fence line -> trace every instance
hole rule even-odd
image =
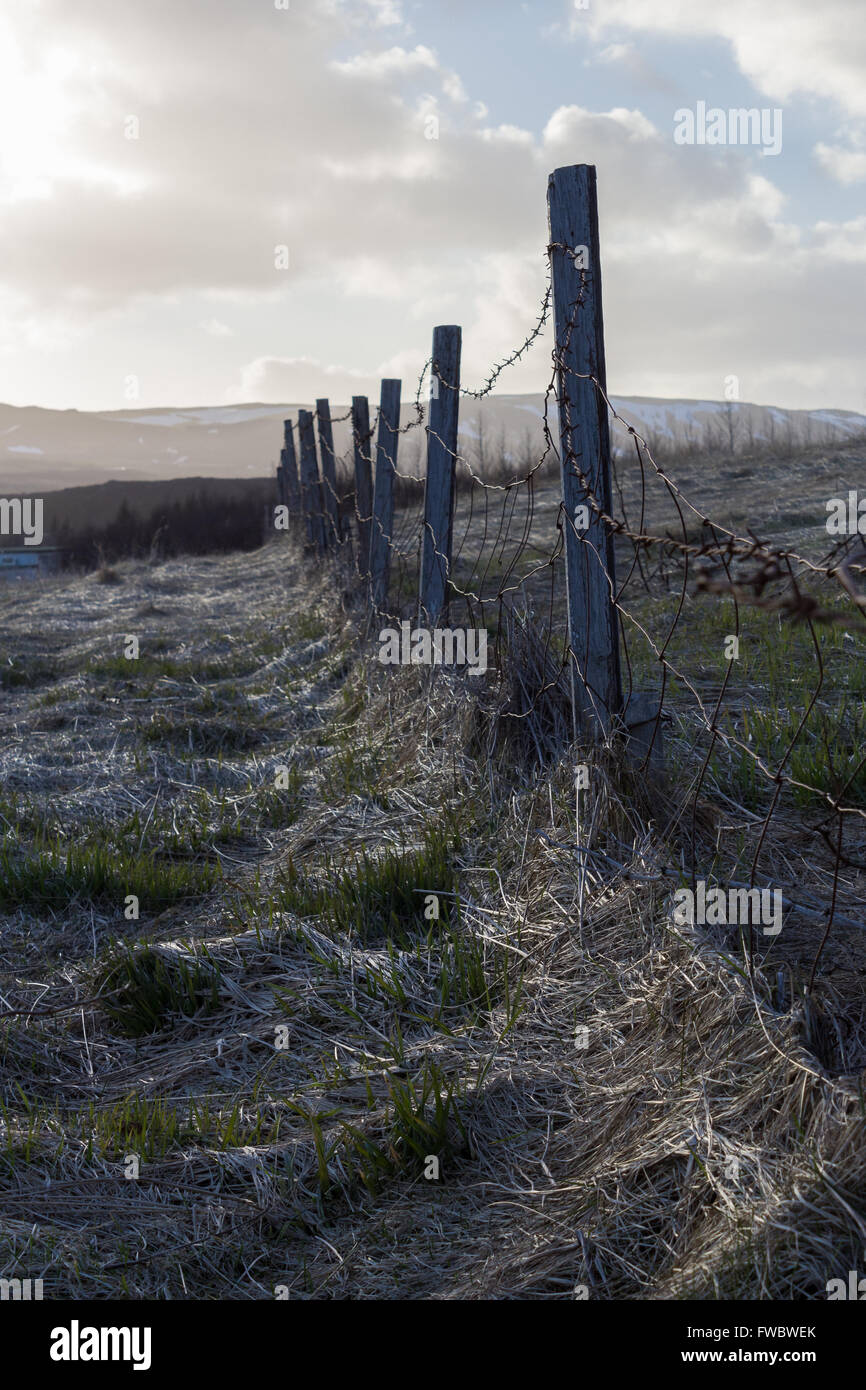
[[[863,676],[850,673],[843,691],[829,677],[845,656],[843,628],[864,632],[866,562],[852,537],[816,557],[738,530],[733,520],[714,520],[654,458],[646,440],[612,407],[606,389],[595,168],[575,166],[554,171],[549,181],[549,278],[536,322],[520,345],[492,369],[479,389],[460,384],[460,328],[438,327],[405,424],[399,424],[399,386],[385,382],[373,429],[366,397],[354,397],[351,410],[354,487],[341,497],[331,434],[321,448],[335,472],[324,488],[326,514],[353,504],[358,538],[357,572],[366,578],[369,607],[385,621],[456,619],[458,611],[493,634],[500,689],[508,694],[501,715],[544,757],[546,727],[561,733],[574,713],[579,742],[616,742],[630,729],[641,731],[642,769],[649,776],[664,720],[681,742],[677,793],[660,814],[659,836],[685,834],[680,869],[696,879],[701,799],[719,797],[739,815],[752,856],[748,887],[764,884],[771,827],[783,828],[782,811],[812,816],[806,835],[821,861],[811,891],[787,884],[789,910],[825,926],[858,918],[856,864],[866,845],[866,720],[846,694]],[[504,370],[537,344],[552,312],[554,336],[551,370],[542,412],[543,449],[501,476],[484,476],[459,447],[459,400],[488,396]],[[778,703],[759,717],[751,690],[738,693],[737,664],[745,611],[764,634],[751,659],[763,662]],[[635,455],[626,469],[610,455],[610,420],[624,424]],[[397,438],[422,440],[427,459],[419,469],[397,462]],[[775,670],[774,633],[782,635],[804,664],[800,670]],[[703,631],[695,597],[716,605]],[[320,429],[332,420],[327,400],[315,403]],[[371,439],[378,426],[374,495]],[[335,545],[333,520],[324,543]]]

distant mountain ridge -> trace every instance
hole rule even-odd
[[[231,478],[268,476],[276,466],[282,441],[282,420],[315,403],[270,404],[256,402],[214,407],[160,408],[94,412],[0,405],[0,493],[29,493],[102,483],[112,478],[127,481],[158,481],[196,476]],[[819,444],[866,435],[866,416],[856,412],[830,409],[806,411],[715,401],[613,396],[613,409],[646,438],[651,448],[733,446],[736,452],[772,440],[781,448],[806,443]],[[471,458],[504,452],[521,463],[541,448],[545,399],[541,393],[522,395],[491,395],[482,402],[469,398],[461,400],[461,446]],[[414,472],[420,457],[422,431],[403,436],[401,456]],[[350,446],[348,423],[335,424],[335,446],[341,454]],[[402,405],[402,424],[408,424],[415,414],[411,399]],[[625,426],[613,420],[614,441],[626,442]],[[346,414],[347,406],[331,402],[334,417]],[[547,419],[555,427],[557,410],[551,400]]]

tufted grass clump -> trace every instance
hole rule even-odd
[[[174,1018],[189,1019],[214,1012],[219,1004],[220,971],[210,959],[187,960],[179,958],[173,959],[146,946],[138,949],[129,948],[109,959],[97,973],[96,981],[103,1011],[122,1036],[139,1037],[163,1031]]]
[[[315,878],[299,869],[292,859],[277,882],[273,906],[301,917],[316,917],[333,929],[355,935],[364,943],[388,939],[403,941],[422,928],[425,897],[430,894],[451,895],[457,885],[453,857],[457,847],[451,829],[439,827],[428,830],[419,849],[391,848],[376,857],[364,850],[338,863],[329,858],[324,875]]]

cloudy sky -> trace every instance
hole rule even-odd
[[[0,9],[0,401],[92,409],[347,397],[395,374],[411,396],[436,322],[460,322],[464,331],[464,383],[474,386],[531,328],[544,289],[547,174],[560,165],[590,161],[598,166],[609,384],[617,394],[722,398],[727,376],[738,377],[740,399],[769,404],[866,410],[866,9],[861,0],[538,0],[16,0]],[[782,125],[778,154],[759,144],[677,143],[675,112],[700,108],[756,107]],[[549,344],[544,342],[501,382],[507,391],[541,390],[549,377]]]

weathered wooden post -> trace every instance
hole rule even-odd
[[[383,379],[381,385],[370,545],[370,602],[375,611],[385,611],[389,582],[394,509],[394,485],[399,439],[401,379]]]
[[[336,464],[329,402],[327,398],[318,398],[316,402],[322,482],[327,523],[326,527],[329,543],[339,542],[342,537],[342,531],[336,480]]]
[[[607,407],[596,180],[596,168],[590,164],[559,168],[550,175],[548,189],[551,267],[555,317],[555,357],[561,452],[561,468],[573,702],[580,732],[595,737],[604,736],[622,707],[612,530],[598,512],[611,516],[610,446]]]
[[[302,503],[306,524],[307,540],[322,550],[325,545],[325,536],[323,523],[323,512],[316,451],[312,412],[307,410],[298,410],[298,429],[300,452],[300,475]]]
[[[281,505],[287,505],[287,483],[286,476],[283,464],[284,450],[281,450],[281,461],[276,471],[277,502]]]
[[[461,341],[461,329],[457,326],[439,326],[434,329],[431,372],[431,393],[427,431],[427,466],[419,586],[420,617],[433,625],[447,607],[447,585],[450,568],[454,493],[454,470],[457,451]]]
[[[352,418],[355,486],[356,497],[355,501],[358,526],[358,558],[357,567],[360,575],[368,577],[370,566],[370,545],[372,502],[372,475],[369,412],[367,396],[354,396],[352,400]]]
[[[297,518],[300,508],[300,488],[292,422],[290,418],[284,421],[284,448],[281,453],[281,464],[284,472],[286,487],[286,500],[291,519]]]

